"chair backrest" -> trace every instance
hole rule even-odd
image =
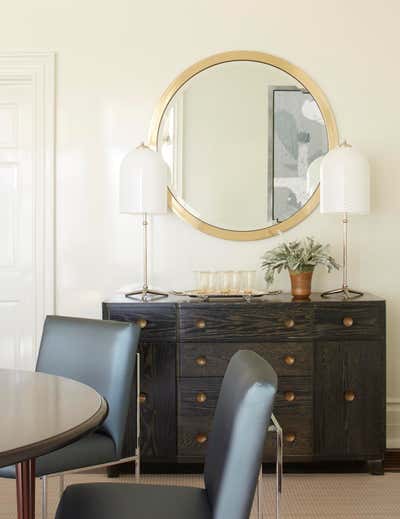
[[[273,369],[263,358],[251,351],[239,351],[231,359],[224,377],[217,405],[205,461],[205,485],[214,519],[248,519],[253,501],[262,459],[262,454],[266,433],[270,420],[277,387],[277,377]]]
[[[92,387],[107,400],[109,408],[108,416],[99,430],[110,436],[114,441],[117,458],[121,457],[124,436],[132,388],[138,342],[141,329],[134,324],[118,322],[54,316],[48,316],[45,321],[41,343],[36,367],[36,371],[66,377],[83,383]]]

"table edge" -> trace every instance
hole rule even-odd
[[[99,394],[94,388],[90,388],[98,394],[100,401],[99,407],[95,413],[85,421],[78,425],[70,429],[50,438],[41,440],[37,442],[10,450],[1,452],[0,459],[0,467],[13,465],[26,460],[39,457],[64,447],[79,439],[83,436],[95,430],[105,419],[108,413],[108,405],[104,397]]]

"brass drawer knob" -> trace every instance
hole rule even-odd
[[[293,433],[286,433],[284,436],[285,441],[288,443],[294,443],[296,439],[296,435]]]
[[[286,319],[284,322],[285,327],[289,329],[294,327],[295,325],[295,321],[292,319]]]
[[[284,399],[289,402],[291,402],[295,400],[296,398],[296,396],[294,392],[292,391],[286,391],[284,394]]]
[[[201,319],[198,319],[195,324],[198,329],[204,329],[206,327],[206,323],[205,320]]]
[[[201,433],[200,433],[196,435],[196,442],[199,444],[204,444],[207,440],[208,439],[207,434]]]
[[[294,356],[292,355],[287,355],[284,357],[284,361],[287,366],[291,366],[294,365],[296,360]]]
[[[348,390],[344,392],[344,398],[347,402],[351,402],[355,400],[356,399],[356,395],[354,391]]]
[[[145,319],[141,318],[136,321],[136,324],[142,329],[146,328],[148,324],[148,321]]]
[[[352,326],[353,326],[354,322],[353,318],[349,316],[343,318],[343,325],[348,328]]]
[[[207,360],[206,357],[202,356],[198,356],[195,361],[198,366],[202,367],[206,365],[207,364]]]
[[[202,403],[206,402],[207,398],[207,395],[203,392],[199,392],[196,396],[196,400],[198,403]]]
[[[139,395],[139,402],[140,404],[144,404],[147,400],[147,396],[146,393],[141,392]]]

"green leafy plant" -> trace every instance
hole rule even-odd
[[[312,237],[306,237],[305,239],[282,243],[273,249],[266,252],[262,257],[262,263],[261,267],[265,270],[265,279],[269,287],[272,284],[275,274],[281,272],[284,268],[293,273],[312,272],[317,265],[322,265],[330,272],[334,269],[338,269],[339,267],[334,258],[328,254],[329,245],[323,245],[319,243]]]

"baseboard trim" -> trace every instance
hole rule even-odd
[[[396,398],[388,398],[387,403],[387,440],[386,444],[388,450],[396,449],[400,449],[400,399]]]
[[[392,472],[400,472],[400,449],[387,449],[385,452],[385,458],[384,463],[385,471]]]

